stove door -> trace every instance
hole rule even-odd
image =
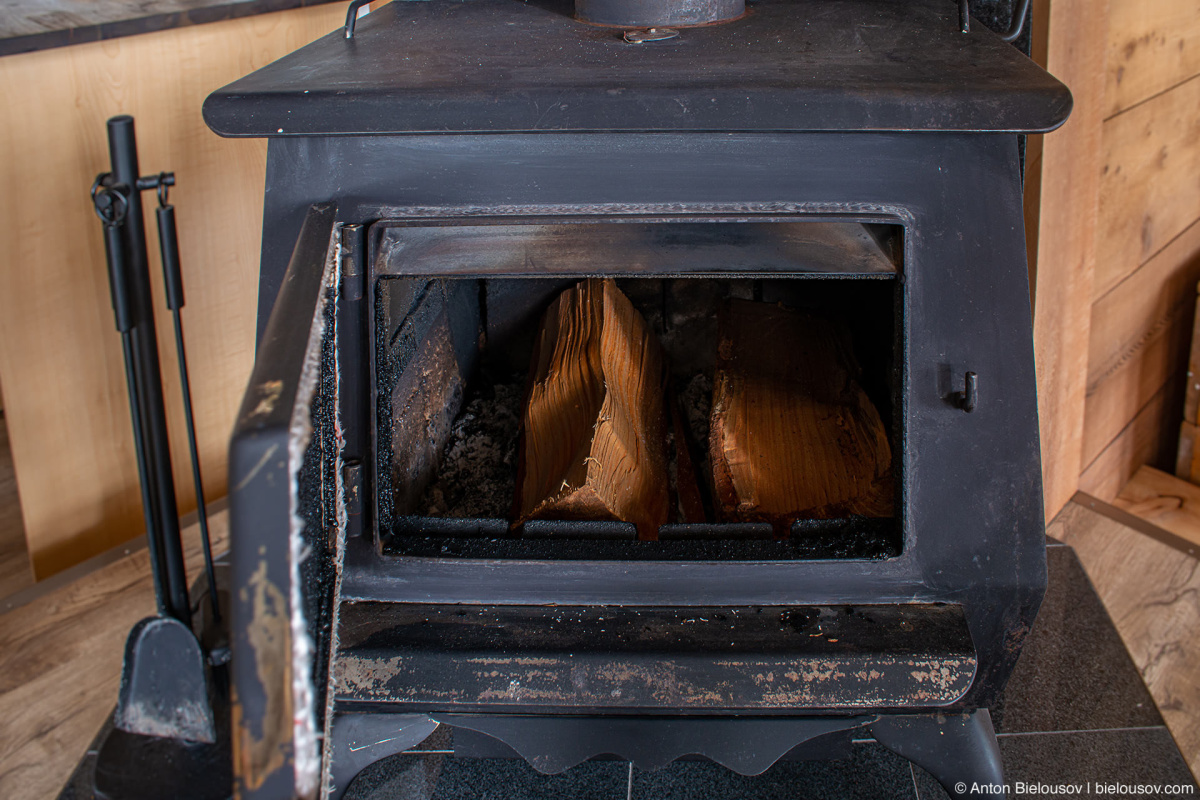
[[[324,674],[335,574],[331,556],[346,517],[339,497],[341,458],[337,420],[338,378],[336,343],[341,235],[333,206],[312,206],[308,212],[259,348],[230,446],[229,477],[233,595],[232,621],[233,729],[236,794],[240,798],[316,796],[320,769],[319,739],[324,713],[323,681],[313,681],[311,676]]]

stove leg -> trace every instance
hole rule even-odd
[[[1003,786],[1003,770],[997,741],[988,710],[984,708],[968,714],[884,715],[871,725],[873,736],[880,744],[925,769],[936,778],[953,798],[980,797],[993,792],[971,788],[984,785]]]
[[[424,741],[438,726],[437,722],[422,714],[385,714],[351,713],[335,715],[326,746],[330,748],[331,762],[329,769],[329,800],[340,800],[358,773],[374,762],[402,752]]]

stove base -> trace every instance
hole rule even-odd
[[[1125,783],[1196,784],[1151,698],[1071,548],[1052,542],[1049,548],[1050,592],[1001,707],[986,716],[989,734],[993,715],[1004,736],[1002,745],[1009,780],[1072,783],[1088,780]],[[785,782],[790,794],[836,798],[881,797],[939,797],[941,791],[922,770],[911,771],[907,763],[883,747],[891,733],[907,744],[932,752],[927,740],[944,738],[936,725],[924,729],[909,717],[887,717],[886,725],[875,722],[876,743],[851,731],[853,740],[817,753],[818,738],[807,743],[821,762],[782,761],[762,776],[744,777],[717,765],[686,758],[655,772],[642,772],[619,760],[596,760],[551,777],[537,772],[520,759],[467,757],[467,742],[456,740],[449,746],[435,734],[407,754],[386,758],[384,753],[371,752],[346,780],[353,781],[345,800],[409,799],[502,793],[507,799],[598,796],[683,800],[696,797],[734,796],[750,800],[778,797]],[[96,797],[96,757],[112,728],[109,722],[96,738],[61,793],[58,800],[91,800]],[[147,789],[160,788],[159,796],[170,796],[168,765],[142,763],[140,774]],[[951,736],[951,743],[971,740],[985,725],[982,714],[967,719],[946,717],[942,724],[968,729]],[[944,781],[968,780],[935,768],[915,753],[905,755]],[[475,756],[499,754],[473,749]],[[390,715],[394,736],[398,715]]]
[[[456,755],[481,748],[460,746],[459,738],[481,736],[489,745],[469,757],[524,758],[539,774],[559,775],[603,752],[630,763],[631,767],[650,774],[681,759],[702,757],[745,777],[759,776],[781,760],[818,760],[825,757],[831,740],[849,742],[870,732],[881,745],[929,771],[953,798],[970,797],[973,785],[1004,785],[999,747],[987,708],[973,713],[755,719],[736,718],[548,717],[350,713],[338,715],[331,729],[332,758],[329,800],[341,800],[361,772],[382,759],[415,750],[440,724],[453,731]]]
[[[971,714],[883,716],[871,726],[871,731],[877,741],[885,747],[927,770],[954,799],[982,794],[972,787],[988,785],[997,787],[996,792],[1003,793],[1004,777],[999,746],[988,709],[981,709]]]

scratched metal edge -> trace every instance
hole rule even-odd
[[[936,707],[949,705],[963,697],[972,684],[978,665],[975,656],[923,657],[752,658],[724,659],[729,680],[714,682],[711,669],[721,661],[673,659],[664,665],[670,676],[647,677],[656,688],[651,695],[621,692],[630,686],[630,675],[642,669],[605,656],[538,660],[539,688],[520,685],[531,673],[511,669],[512,657],[474,658],[458,665],[420,664],[402,655],[382,660],[342,654],[334,668],[338,702],[377,702],[428,709],[486,708],[539,709],[602,709],[615,712],[643,710],[790,710]],[[459,679],[441,693],[418,688],[447,683],[444,672],[454,670]],[[793,686],[775,688],[774,673],[789,680]],[[942,685],[917,675],[942,674]],[[764,689],[758,678],[770,674],[772,688]]]
[[[305,798],[315,797],[320,792],[322,769],[319,735],[316,729],[316,693],[312,671],[315,649],[304,612],[304,586],[299,570],[307,549],[303,536],[307,523],[300,511],[299,477],[304,459],[315,432],[311,417],[313,400],[317,392],[321,371],[321,348],[328,334],[336,339],[336,329],[327,331],[326,310],[340,278],[341,225],[333,223],[318,294],[309,331],[304,360],[288,427],[289,551],[290,584],[289,615],[291,624],[293,717],[292,754],[296,795]]]
[[[347,511],[343,479],[345,442],[340,440],[336,456],[336,475],[335,500],[337,529],[335,539],[335,554],[336,575],[333,588],[328,661],[329,665],[335,664],[339,647],[340,619],[341,604],[340,600],[347,531]],[[319,797],[328,797],[333,789],[332,774],[332,750],[325,744],[332,741],[332,730],[336,701],[335,692],[326,691],[323,729],[319,750]],[[333,278],[336,283],[331,301],[336,305],[332,316],[334,328],[332,335],[337,341],[339,318],[336,307],[340,302],[342,294],[342,270],[335,267]],[[338,347],[333,347],[336,393],[340,399],[342,390],[342,371]],[[342,239],[342,224],[335,224],[337,247],[335,262],[339,267],[346,252]],[[338,401],[334,405],[338,429],[342,429],[341,406]],[[327,675],[320,678],[327,681]]]

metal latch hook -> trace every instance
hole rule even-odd
[[[954,404],[965,412],[970,413],[974,411],[977,405],[978,400],[977,373],[971,371],[965,372],[965,379],[963,391],[953,393],[952,398]]]

